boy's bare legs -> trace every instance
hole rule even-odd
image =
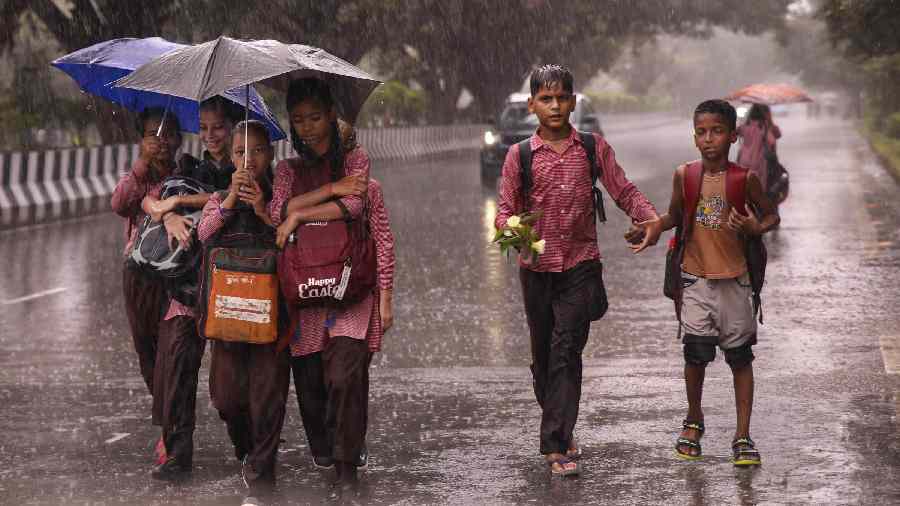
[[[685,364],[684,372],[686,385],[686,390],[688,402],[688,413],[686,419],[693,422],[703,422],[704,418],[701,405],[703,385],[705,377],[706,364],[701,365]],[[697,429],[684,429],[681,434],[681,437],[694,441],[698,441],[702,435]],[[693,447],[681,446],[689,455],[695,456],[699,454],[699,450]]]
[[[754,378],[753,373],[752,362],[737,369],[732,368],[735,393],[736,411],[737,421],[734,439],[745,438],[749,437],[749,428],[752,409],[754,389]]]

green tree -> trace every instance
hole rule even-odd
[[[389,75],[393,64],[403,74],[401,79],[413,79],[425,88],[432,100],[431,105],[441,118],[451,118],[460,89],[464,87],[474,95],[475,109],[485,115],[494,114],[509,93],[518,89],[529,72],[537,63],[556,62],[569,66],[581,84],[599,69],[608,69],[629,42],[649,40],[661,32],[707,37],[715,26],[751,33],[783,29],[788,0],[763,0],[759,2],[686,0],[675,2],[656,0],[641,1],[609,0],[598,2],[583,0],[514,0],[506,2],[468,0],[402,0],[387,35],[383,62],[387,61]]]
[[[162,0],[150,6],[145,2],[134,0],[71,0],[64,2],[49,0],[6,0],[0,6],[5,25],[0,40],[0,49],[9,49],[15,45],[17,34],[23,29],[50,34],[64,52],[71,52],[104,40],[128,36],[142,37],[162,34],[164,24],[178,13],[179,2],[172,0]],[[132,138],[131,115],[121,114],[117,107],[98,100],[95,108],[97,120],[95,124],[105,143],[124,142]],[[53,119],[44,115],[37,121],[46,121]],[[38,94],[26,90],[26,94],[40,98]],[[60,97],[52,97],[55,102]]]
[[[825,22],[832,47],[842,55],[848,63],[847,67],[855,70],[853,74],[865,87],[869,111],[873,115],[876,127],[882,127],[886,118],[900,110],[900,95],[897,91],[900,80],[900,37],[896,34],[900,24],[900,0],[822,0],[819,6],[818,15]]]

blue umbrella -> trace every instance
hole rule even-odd
[[[192,100],[154,92],[115,87],[109,84],[129,74],[143,64],[170,51],[187,47],[158,37],[140,39],[132,38],[113,39],[84,48],[54,60],[51,64],[66,73],[78,83],[82,90],[106,99],[133,111],[140,111],[149,107],[161,107],[177,117],[183,131],[199,132],[199,102]],[[286,135],[262,99],[255,90],[250,90],[250,117],[265,123],[273,140],[285,139]],[[224,98],[243,107],[247,100],[245,87],[239,87],[220,93]]]

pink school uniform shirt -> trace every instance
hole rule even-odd
[[[111,196],[111,209],[120,216],[126,218],[125,236],[126,240],[123,255],[128,255],[135,240],[139,226],[146,215],[141,206],[142,200],[146,195],[154,193],[158,195],[161,187],[161,178],[157,177],[143,160],[138,159],[133,162],[131,171],[121,176]],[[142,173],[140,177],[135,173]]]
[[[558,153],[536,133],[530,139],[532,154],[532,184],[527,211],[542,211],[543,215],[534,225],[538,236],[546,241],[544,252],[531,265],[520,261],[521,266],[537,272],[560,272],[573,268],[580,262],[599,259],[591,186],[590,165],[581,139],[574,127],[562,146],[562,153]],[[619,208],[635,221],[644,221],[656,216],[656,209],[628,178],[617,162],[612,147],[599,135],[593,134],[596,144],[596,157],[598,169],[602,170],[600,181]],[[503,227],[510,216],[520,214],[526,210],[522,188],[522,180],[518,148],[514,145],[509,149],[502,170],[495,227]]]
[[[321,307],[313,307],[291,310],[290,321],[290,331],[292,335],[291,352],[293,356],[302,356],[322,351],[331,336],[342,336],[362,340],[367,339],[372,316],[377,307],[375,294],[372,293],[359,302],[340,309]],[[293,189],[296,175],[294,169],[287,160],[282,160],[276,167],[272,199],[268,205],[269,214],[274,226],[279,226],[285,217],[281,215],[285,204],[294,196]],[[343,175],[363,175],[368,179],[370,168],[370,159],[362,147],[357,147],[345,154]],[[351,218],[360,218],[363,214],[365,204],[362,198],[357,196],[347,196],[339,199]]]
[[[738,133],[742,139],[742,144],[738,155],[737,164],[747,168],[758,176],[763,189],[767,188],[768,163],[764,155],[764,142],[768,142],[768,147],[771,152],[775,152],[777,139],[781,136],[780,129],[773,124],[766,128],[762,122],[754,120],[746,123],[738,128]]]
[[[377,275],[377,290],[366,337],[369,352],[377,352],[381,351],[384,332],[381,321],[380,308],[380,290],[393,290],[395,264],[394,241],[380,183],[371,178],[368,185],[367,196],[369,207],[369,226],[376,246]]]

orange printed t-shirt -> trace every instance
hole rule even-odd
[[[685,247],[683,270],[696,276],[711,279],[726,279],[739,277],[747,271],[743,240],[738,233],[727,228],[726,224],[732,206],[727,202],[725,185],[726,171],[713,174],[704,174],[698,203],[691,232]]]

